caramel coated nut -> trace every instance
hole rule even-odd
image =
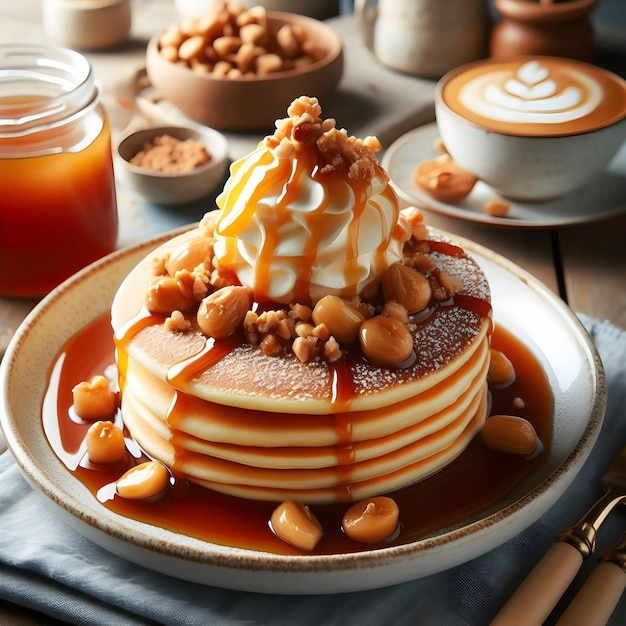
[[[274,511],[271,517],[271,525],[274,532],[280,539],[301,550],[312,551],[324,534],[320,523],[307,506],[288,500],[280,504]]]
[[[524,456],[532,455],[537,449],[537,434],[531,423],[521,417],[509,415],[492,415],[486,421],[482,431],[482,437],[486,446],[491,449],[502,452]]]
[[[161,276],[153,279],[148,288],[145,297],[145,305],[149,312],[154,313],[163,313],[168,314],[175,310],[188,311],[194,306],[195,302],[193,298],[183,294],[179,288],[178,282],[174,277],[168,276]]]
[[[217,339],[222,339],[231,335],[242,326],[247,313],[251,305],[251,296],[247,287],[239,286],[226,286],[214,292],[202,300],[197,313],[197,323],[204,334]]]
[[[414,170],[413,175],[414,184],[435,199],[443,202],[454,203],[460,202],[469,195],[478,180],[476,176],[456,164],[448,154],[443,154],[435,159],[419,163]]]
[[[395,319],[405,324],[408,320],[409,315],[406,307],[398,302],[392,300],[387,302],[386,302],[381,313],[382,317],[387,317]]]
[[[346,300],[334,295],[327,295],[318,301],[313,310],[312,315],[312,319],[316,325],[324,324],[330,334],[341,344],[347,344],[356,340],[361,324],[365,321],[365,317],[362,311],[351,304]]]
[[[125,440],[122,430],[110,421],[98,421],[91,425],[87,432],[86,441],[89,460],[93,463],[100,464],[105,464],[114,463],[122,459],[126,455]]]
[[[379,315],[364,321],[361,325],[359,331],[359,339],[362,351],[371,362],[383,366],[392,366],[400,364],[408,359],[413,352],[413,338],[407,327],[399,320]]]
[[[385,301],[395,301],[403,305],[409,313],[414,313],[425,308],[431,300],[432,292],[428,279],[418,271],[399,262],[391,264],[385,273],[382,280],[383,294]]]
[[[488,215],[495,217],[506,217],[510,210],[510,203],[504,200],[498,199],[493,199],[484,203],[483,207],[483,211]]]
[[[170,276],[175,276],[177,272],[184,270],[192,271],[199,265],[209,259],[212,252],[212,243],[210,239],[198,236],[178,246],[169,256],[165,262],[165,269]]]
[[[502,351],[492,348],[490,351],[490,363],[487,378],[488,384],[496,386],[503,386],[511,383],[515,377],[515,369],[512,363]]]
[[[89,381],[83,381],[79,383],[72,389],[73,401],[73,406],[76,413],[80,418],[91,421],[112,418],[116,410],[116,401],[115,394],[111,391],[108,380],[103,375],[97,375]]]
[[[389,497],[379,496],[358,503],[352,506],[343,517],[342,528],[349,537],[359,542],[371,544],[381,542],[393,535],[397,527],[399,515],[399,510],[395,501]]]
[[[161,494],[167,487],[170,480],[170,476],[168,470],[163,464],[157,461],[149,461],[133,467],[129,470],[117,481],[116,486],[117,494],[124,498],[128,499],[143,500],[152,498]]]

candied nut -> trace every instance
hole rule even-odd
[[[380,542],[393,535],[398,525],[399,511],[397,504],[393,499],[383,496],[379,496],[365,500],[354,505],[347,511],[343,518],[342,527],[345,533],[351,538],[359,542],[371,544]]]
[[[266,29],[262,25],[255,23],[249,23],[240,27],[239,36],[243,44],[250,44],[257,45],[266,35]]]
[[[312,309],[308,306],[299,303],[295,303],[290,305],[290,309],[295,316],[302,321],[307,322],[311,319]]]
[[[437,200],[452,203],[460,202],[471,192],[478,179],[475,175],[457,165],[448,154],[444,154],[434,159],[420,163],[414,168],[413,179],[415,185]]]
[[[164,324],[164,328],[170,332],[179,331],[186,331],[191,329],[191,322],[185,318],[183,314],[179,311],[173,311],[169,317],[165,320]]]
[[[235,56],[235,61],[239,70],[244,73],[250,71],[253,66],[254,61],[257,55],[256,49],[254,43],[244,43],[237,52]]]
[[[410,314],[424,309],[430,301],[432,293],[431,287],[427,278],[422,274],[416,270],[402,263],[397,262],[392,264],[385,273],[382,280],[383,294],[385,301],[395,301],[403,305]]]
[[[287,499],[275,509],[271,517],[271,526],[274,532],[280,539],[301,550],[308,551],[313,550],[324,534],[320,523],[307,506]]]
[[[319,341],[317,337],[310,335],[308,336],[300,336],[295,338],[292,345],[292,350],[297,358],[304,363],[308,362],[314,359],[319,353],[318,345]]]
[[[163,50],[164,47],[174,47],[177,49],[182,44],[185,39],[185,35],[181,31],[177,25],[172,25],[164,30],[159,37],[159,44]]]
[[[364,313],[345,299],[332,295],[327,295],[318,301],[313,310],[312,317],[315,325],[325,324],[330,334],[341,344],[347,344],[356,340],[361,325],[365,318]]]
[[[229,336],[242,326],[247,313],[251,305],[251,296],[247,287],[231,285],[221,288],[203,299],[197,313],[197,322],[203,333],[217,339],[222,339]]]
[[[199,265],[205,261],[212,251],[212,242],[207,238],[199,236],[185,242],[179,246],[170,254],[165,263],[165,269],[170,276],[175,276],[178,271],[185,270],[192,271]]]
[[[213,40],[213,47],[219,56],[224,59],[230,55],[236,53],[242,45],[242,41],[239,37],[229,36],[223,36]]]
[[[300,51],[300,42],[293,29],[289,24],[285,24],[276,32],[276,39],[279,46],[287,58],[294,58]]]
[[[114,392],[110,388],[108,380],[103,375],[97,375],[89,381],[83,381],[79,383],[72,389],[73,401],[73,406],[76,413],[80,418],[91,421],[96,420],[100,420],[112,417],[116,410],[116,397]]]
[[[392,318],[404,323],[408,322],[408,312],[405,306],[397,302],[392,300],[385,303],[385,304],[381,313],[382,316]]]
[[[428,281],[430,285],[433,299],[439,302],[443,302],[449,299],[450,295],[443,284],[441,282],[438,277],[438,273],[437,268],[434,268],[432,273],[428,274]]]
[[[512,363],[504,353],[491,347],[490,354],[490,363],[487,378],[489,385],[502,386],[510,384],[515,379],[515,369]]]
[[[174,45],[161,46],[160,52],[161,56],[166,60],[172,63],[178,62],[179,58],[178,47]]]
[[[435,262],[432,257],[428,254],[420,252],[416,252],[412,254],[411,259],[414,264],[415,268],[419,271],[423,273],[427,273],[433,270],[436,266]]]
[[[145,297],[145,304],[148,310],[152,313],[164,313],[168,314],[175,310],[186,311],[190,310],[194,305],[194,299],[185,295],[180,291],[177,280],[173,277],[169,276],[163,276],[153,279],[148,288]]]
[[[219,77],[226,77],[230,71],[234,67],[227,61],[218,61],[215,65],[213,71],[213,75]]]
[[[305,337],[312,336],[315,327],[311,323],[300,322],[295,325],[295,332],[298,337]]]
[[[462,287],[461,281],[452,275],[448,272],[444,270],[437,270],[437,278],[442,286],[445,290],[448,297],[452,296],[455,293]]]
[[[331,336],[330,332],[325,324],[322,323],[317,325],[313,328],[312,335],[323,341],[329,340]]]
[[[126,453],[125,440],[122,430],[110,421],[97,421],[92,424],[87,431],[86,440],[88,455],[90,461],[97,464],[105,464],[114,463],[122,459]]]
[[[236,19],[236,24],[240,26],[253,22],[261,24],[265,27],[267,24],[267,11],[265,7],[261,5],[256,5],[247,10],[238,12]]]
[[[341,358],[343,353],[342,352],[339,345],[335,339],[332,335],[324,344],[323,352],[326,360],[330,363],[335,362]]]
[[[525,456],[531,455],[537,450],[537,436],[534,428],[531,423],[521,417],[509,415],[492,415],[486,421],[482,430],[483,441],[488,448],[502,452]]]
[[[409,225],[411,229],[412,235],[416,240],[420,240],[425,239],[428,231],[424,219],[423,213],[417,207],[411,206],[402,209],[400,213],[402,217]]]
[[[261,75],[277,72],[283,69],[283,60],[279,55],[272,53],[266,53],[258,56],[256,60],[256,69],[258,74]]]
[[[484,203],[483,208],[484,213],[491,216],[496,217],[505,217],[508,215],[510,208],[510,203],[504,200],[498,199],[493,199]]]
[[[116,486],[117,494],[126,499],[144,500],[152,498],[161,494],[169,484],[170,480],[170,475],[166,467],[161,463],[157,461],[149,461],[133,467],[129,470],[117,481]]]
[[[267,356],[281,356],[284,352],[284,347],[278,336],[276,334],[270,333],[264,337],[259,345],[263,353]]]
[[[295,332],[295,329],[291,321],[287,318],[278,321],[276,327],[275,331],[278,336],[283,340],[287,341],[293,337]]]
[[[359,338],[362,351],[369,360],[377,365],[388,366],[398,365],[407,360],[413,354],[413,337],[405,325],[396,319],[385,317],[379,315],[362,322],[359,332]]]
[[[187,61],[199,57],[203,50],[205,45],[204,38],[200,35],[195,35],[185,40],[180,46],[178,50],[178,55],[180,59]]]

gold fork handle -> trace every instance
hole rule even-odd
[[[609,561],[598,564],[572,601],[557,622],[557,626],[574,626],[582,624],[586,626],[602,626],[606,625],[618,602],[624,590],[626,583],[626,572],[618,565]]]
[[[506,603],[491,623],[491,626],[541,626],[547,618],[576,575],[582,564],[583,557],[580,551],[568,543],[560,540],[550,548]]]

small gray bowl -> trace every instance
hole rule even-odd
[[[177,126],[153,126],[130,132],[125,135],[117,145],[116,169],[121,181],[151,203],[166,205],[179,205],[197,200],[213,192],[223,179],[229,163],[227,139],[219,132],[210,128],[196,128]],[[142,149],[145,144],[162,135],[169,135],[179,140],[194,139],[204,144],[211,157],[210,161],[191,170],[179,173],[166,173],[150,170],[133,164],[129,161]]]

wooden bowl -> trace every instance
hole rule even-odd
[[[306,30],[308,41],[327,52],[322,58],[308,65],[259,77],[246,75],[237,78],[217,76],[211,73],[199,73],[185,66],[168,61],[159,52],[160,33],[151,38],[147,48],[146,63],[148,78],[160,96],[172,104],[193,121],[219,129],[234,131],[273,131],[275,120],[285,117],[287,108],[293,100],[302,95],[316,97],[322,102],[329,98],[339,82],[343,72],[343,51],[341,39],[329,26],[318,20],[290,13],[267,12],[268,27],[275,31],[285,24],[298,25]]]

